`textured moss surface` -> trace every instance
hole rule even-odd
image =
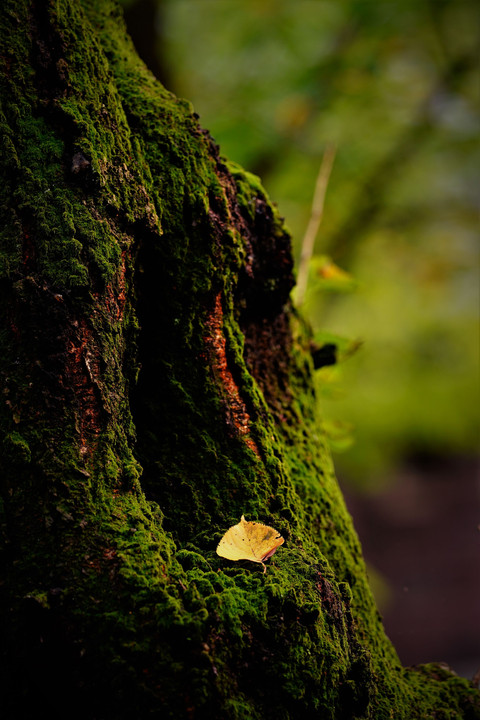
[[[2,147],[0,278],[1,310],[1,431],[2,607],[4,706],[12,718],[23,707],[36,706],[35,717],[310,718],[478,718],[478,696],[468,682],[436,666],[404,670],[385,635],[369,590],[359,544],[344,505],[316,415],[308,332],[289,304],[292,270],[288,233],[257,179],[221,159],[211,138],[201,130],[190,106],[164,90],[136,57],[116,6],[107,0],[4,1],[1,12],[0,128]],[[263,576],[261,566],[221,560],[214,551],[221,534],[242,515],[276,526],[286,539]]]

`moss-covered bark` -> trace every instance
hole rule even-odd
[[[256,178],[223,160],[208,134],[201,130],[189,104],[164,91],[136,56],[116,6],[109,0],[4,0],[1,10],[0,128],[2,153],[0,279],[1,309],[1,482],[2,574],[1,593],[3,718],[34,708],[30,717],[127,718],[377,718],[479,718],[479,696],[467,682],[435,665],[403,670],[384,632],[369,590],[359,545],[341,497],[316,415],[308,334],[289,302],[293,271],[287,231]],[[221,534],[243,515],[275,526],[287,540],[263,574],[261,565],[223,561],[214,551]]]

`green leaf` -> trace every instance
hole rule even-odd
[[[329,443],[333,451],[339,452],[343,452],[349,449],[355,442],[354,427],[352,423],[347,422],[334,419],[325,419],[322,424]]]
[[[357,352],[364,342],[358,338],[354,340],[342,337],[327,331],[318,331],[315,334],[312,346],[312,355],[315,369],[343,362]]]

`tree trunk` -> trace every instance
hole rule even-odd
[[[316,412],[308,331],[289,302],[293,281],[289,234],[256,178],[225,161],[187,103],[166,92],[135,55],[117,6],[109,0],[3,0],[1,12],[1,134],[2,138],[1,229],[1,481],[2,573],[1,592],[3,717],[162,718],[292,718],[479,718],[479,696],[469,683],[438,665],[404,670],[384,632],[369,589],[360,547],[339,491]],[[224,560],[215,553],[220,536],[242,516],[274,526],[286,539],[264,573],[260,564]]]

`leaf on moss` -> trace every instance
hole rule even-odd
[[[280,545],[284,544],[284,538],[273,528],[263,524],[252,521],[246,521],[242,514],[240,522],[227,530],[217,547],[216,552],[220,556],[233,561],[248,560],[262,564],[266,573],[265,560],[272,556]]]

